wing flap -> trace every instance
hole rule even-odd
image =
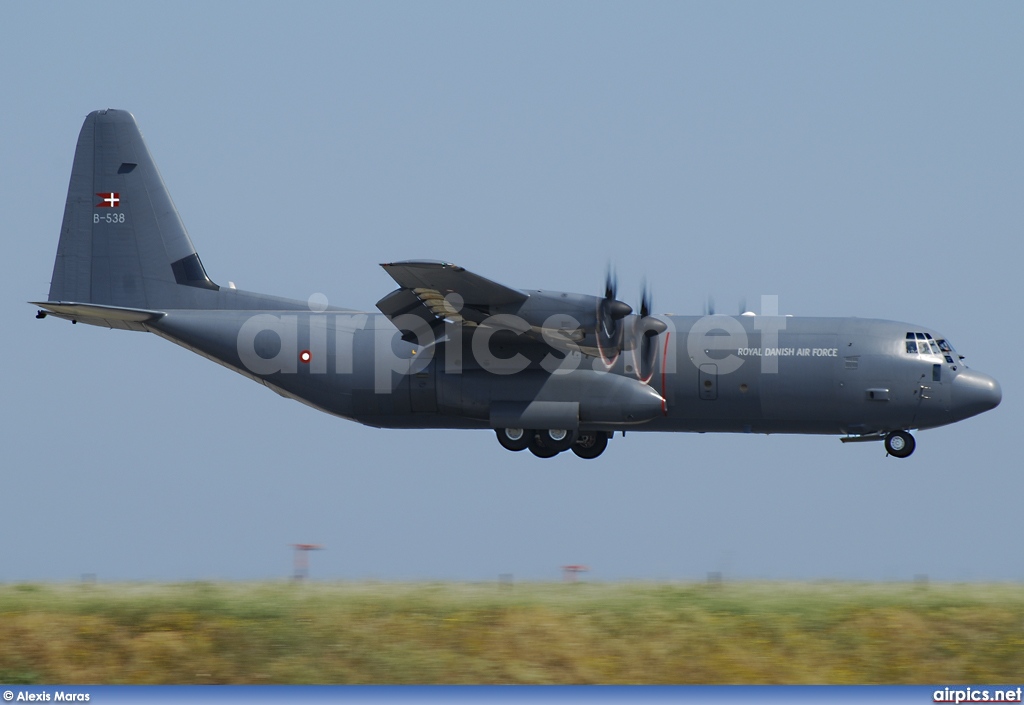
[[[436,315],[432,309],[428,308],[420,298],[410,289],[397,289],[378,301],[376,307],[390,320],[394,322],[401,316],[411,315],[421,320],[434,331],[435,338],[439,335],[445,319]],[[402,325],[402,338],[410,342],[416,342],[417,338],[414,331],[410,330],[410,326]]]

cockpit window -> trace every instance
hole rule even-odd
[[[946,339],[935,339],[931,334],[919,332],[906,332],[905,349],[907,354],[936,355],[941,355],[949,365],[954,365],[958,364],[956,352]]]
[[[952,348],[945,339],[935,340],[930,333],[916,332],[906,332],[905,348],[907,353],[912,354],[930,354],[939,355],[945,353],[953,354]]]

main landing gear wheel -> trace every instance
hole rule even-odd
[[[547,445],[547,430],[543,431],[529,431],[529,449],[536,457],[543,458],[550,458],[558,455],[560,451]]]
[[[570,430],[564,429],[543,429],[536,432],[542,445],[549,449],[554,450],[559,453],[569,449],[573,444],[576,437],[576,433]]]
[[[512,451],[520,451],[524,450],[529,446],[532,433],[526,429],[516,428],[498,428],[496,432],[499,444],[506,449]]]
[[[608,437],[606,433],[599,431],[595,431],[580,433],[571,448],[574,454],[583,459],[593,459],[598,457],[606,448],[608,444]]]
[[[884,441],[885,448],[888,454],[898,458],[905,458],[909,456],[914,452],[916,445],[914,438],[910,433],[903,431],[893,431],[888,434]]]

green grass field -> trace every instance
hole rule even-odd
[[[1018,683],[1024,679],[1024,585],[928,585],[832,583],[600,584],[309,583],[191,583],[187,584],[0,585],[0,683],[183,683],[330,683],[429,684],[494,683],[576,684],[589,683],[670,684],[699,683]]]

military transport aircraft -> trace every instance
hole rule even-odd
[[[48,300],[36,303],[39,319],[51,315],[81,323],[156,334],[316,409],[372,426],[394,428],[492,429],[503,448],[549,458],[568,449],[584,459],[600,456],[615,431],[659,431],[836,434],[844,441],[882,441],[889,455],[907,458],[916,445],[909,431],[954,423],[998,406],[1002,389],[994,378],[966,367],[946,336],[924,326],[880,320],[778,316],[773,297],[763,297],[761,315],[654,316],[646,290],[638,313],[616,297],[615,281],[609,275],[603,296],[510,288],[443,261],[406,261],[381,265],[400,287],[376,302],[380,314],[328,306],[321,297],[299,302],[217,285],[207,276],[131,113],[118,110],[100,110],[87,116],[78,140]]]

